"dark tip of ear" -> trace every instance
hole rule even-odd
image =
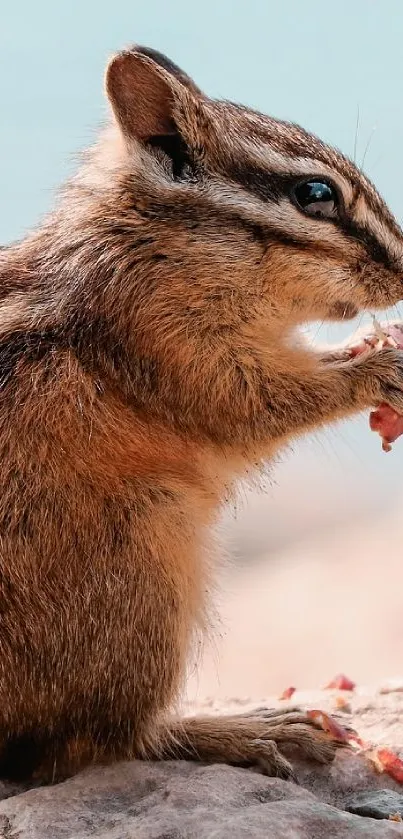
[[[144,46],[133,46],[133,51],[134,51],[151,59],[162,68],[173,76],[184,85],[189,88],[195,93],[201,95],[201,91],[190,77],[177,65],[166,56],[158,51]]]

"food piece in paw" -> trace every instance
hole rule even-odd
[[[396,348],[403,348],[403,324],[380,324],[374,317],[373,322],[373,333],[367,333],[361,330],[354,336],[353,341],[348,348],[352,358],[369,349],[376,350],[380,350],[386,346],[390,346]]]
[[[387,346],[403,349],[403,324],[396,323],[391,325],[381,324],[373,317],[374,333],[363,337],[358,343],[351,346],[351,357],[354,357],[369,349],[375,350],[379,350]],[[403,434],[403,416],[398,414],[392,407],[385,403],[383,403],[370,413],[369,423],[371,430],[375,431],[382,437],[382,447],[383,451],[387,452],[391,451],[392,444],[397,438]]]
[[[378,432],[382,439],[382,449],[386,452],[391,451],[392,444],[397,438],[403,434],[403,416],[398,414],[392,407],[383,402],[378,408],[370,413],[369,421],[371,430]]]
[[[383,341],[383,345],[388,344],[397,348],[403,348],[403,324],[397,323],[389,325],[387,324],[379,324],[374,317],[374,328],[379,339]]]

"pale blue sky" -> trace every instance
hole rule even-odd
[[[400,174],[403,143],[402,73],[403,67],[403,3],[399,0],[339,0],[335,3],[324,0],[206,0],[202,3],[185,0],[119,0],[19,1],[2,5],[0,35],[0,94],[2,122],[0,137],[0,242],[21,234],[51,203],[51,191],[65,175],[73,152],[86,144],[105,111],[102,87],[104,67],[109,53],[135,40],[158,48],[184,67],[209,94],[236,100],[281,117],[293,119],[353,155],[358,106],[361,114],[356,155],[360,161],[373,127],[377,125],[366,156],[366,169],[402,221],[403,217],[403,198]]]
[[[403,137],[402,79],[403,75],[403,0],[339,0],[332,2],[321,0],[205,0],[201,3],[188,0],[115,0],[19,1],[2,4],[0,34],[0,240],[2,244],[22,235],[51,206],[53,191],[71,169],[75,153],[89,142],[106,111],[103,95],[103,72],[108,57],[114,50],[136,41],[162,50],[189,72],[210,95],[237,100],[271,114],[296,121],[353,156],[358,108],[360,115],[356,157],[360,163],[371,135],[364,167],[403,223],[402,153]],[[396,445],[396,451],[386,459],[367,429],[366,419],[347,426],[347,446],[335,445],[335,434],[331,434],[341,468],[365,468],[385,482],[397,481],[403,450],[403,441]]]

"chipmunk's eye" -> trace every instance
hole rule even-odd
[[[297,184],[293,191],[294,200],[300,210],[309,215],[323,219],[334,218],[338,216],[339,202],[338,195],[334,187],[329,182],[313,179]]]

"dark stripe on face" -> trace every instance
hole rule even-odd
[[[393,258],[383,244],[379,242],[376,236],[367,229],[361,226],[347,217],[336,222],[338,226],[344,234],[353,240],[358,241],[364,245],[369,255],[373,261],[391,270],[396,270],[397,267]]]
[[[244,166],[242,164],[232,162],[226,169],[225,173],[227,177],[263,201],[271,200],[277,202],[284,196],[288,196],[292,187],[301,179],[300,176],[291,173],[284,174],[272,173],[252,165]]]
[[[242,219],[238,221],[242,227],[250,233],[251,237],[264,246],[265,250],[276,244],[282,244],[300,251],[309,252],[318,254],[321,251],[328,256],[334,256],[335,250],[334,245],[325,241],[301,239],[297,236],[292,234],[287,234],[285,231],[276,229],[275,226],[261,225],[254,223],[249,224],[246,220]]]
[[[340,251],[340,246],[326,240],[326,235],[322,239],[314,237],[309,241],[306,234],[299,237],[297,233],[289,233],[277,229],[275,221],[270,222],[269,213],[265,224],[247,223],[241,212],[225,205],[212,207],[207,193],[194,189],[180,194],[176,194],[174,200],[167,189],[166,198],[158,200],[151,195],[146,207],[141,209],[141,215],[148,219],[158,218],[167,223],[173,222],[182,224],[182,230],[194,231],[194,237],[209,235],[220,230],[220,222],[224,228],[228,225],[236,224],[254,231],[254,238],[265,244],[271,240],[310,250],[322,250],[328,252]],[[225,176],[235,184],[265,203],[278,204],[282,198],[291,201],[290,194],[294,186],[302,180],[321,180],[330,181],[331,179],[317,173],[308,174],[302,179],[300,174],[290,173],[283,174],[273,173],[255,166],[232,161],[226,165]],[[352,241],[362,244],[373,261],[391,270],[398,268],[388,250],[371,231],[358,224],[341,208],[341,216],[324,220],[306,216],[301,209],[301,217],[317,224],[319,233],[321,224],[331,224]],[[356,194],[353,200],[358,201]]]
[[[278,202],[282,198],[288,198],[293,187],[302,180],[301,176],[290,174],[275,174],[252,166],[244,167],[233,164],[230,171],[230,176],[238,184],[254,194],[260,199],[266,201]],[[393,259],[386,248],[371,231],[354,222],[342,209],[339,217],[325,219],[335,225],[340,231],[351,239],[362,243],[373,261],[391,270],[397,270]],[[286,242],[303,245],[297,236],[291,236],[273,231],[276,238]],[[306,180],[330,180],[326,177],[314,173],[306,176]],[[320,242],[316,241],[311,244],[320,247]],[[354,195],[355,204],[360,191]],[[322,220],[318,218],[317,223],[321,224]]]

